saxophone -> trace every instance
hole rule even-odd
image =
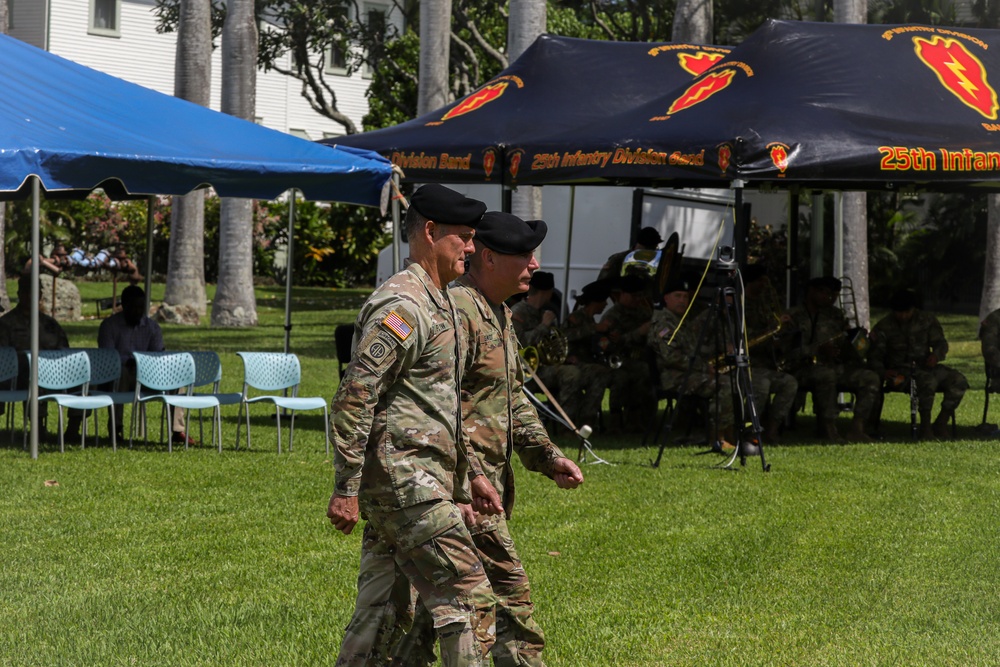
[[[709,362],[709,366],[715,369],[715,373],[724,374],[729,372],[734,368],[735,364],[722,364],[731,353],[722,353]],[[746,349],[748,350],[756,346],[773,338],[782,331],[782,327],[779,326],[774,329],[755,337],[747,342]]]

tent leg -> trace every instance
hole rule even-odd
[[[393,187],[394,196],[391,199],[391,207],[393,223],[393,274],[398,273],[401,267],[401,206],[399,193],[401,193],[399,173],[395,170],[392,175]]]
[[[37,459],[39,452],[38,358],[39,350],[39,312],[37,306],[40,302],[40,277],[39,273],[40,263],[40,182],[38,176],[32,176],[32,198],[31,265],[30,272],[32,283],[31,292],[32,304],[36,305],[30,309],[30,359],[29,382],[29,409],[31,429],[30,438],[31,459]]]
[[[155,217],[155,208],[156,198],[151,196],[147,201],[147,211],[146,250],[145,273],[145,282],[144,280],[146,299],[145,312],[148,314],[151,301],[151,293],[153,250],[153,236]],[[116,290],[114,296],[116,296]]]
[[[575,185],[571,185],[570,190],[569,209],[567,235],[565,258],[565,266],[563,284],[563,290],[561,308],[561,321],[565,321],[570,310],[569,301],[569,288],[571,265],[572,243],[572,239],[575,209]]]
[[[288,237],[286,261],[285,315],[284,328],[284,353],[288,354],[290,350],[290,333],[292,328],[291,319],[292,279],[294,260],[294,229],[297,194],[297,190],[293,188],[290,192],[288,223]]]

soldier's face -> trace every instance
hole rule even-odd
[[[915,309],[908,309],[910,310],[898,311],[892,311],[892,315],[897,322],[901,323],[905,323],[910,321],[914,315]]]
[[[471,255],[476,251],[473,242],[475,231],[468,226],[431,223],[430,233],[439,274],[445,285],[464,273],[466,255]]]
[[[534,250],[526,253],[513,255],[494,253],[495,263],[494,275],[499,284],[503,284],[510,295],[527,292],[532,274],[538,269],[540,265],[534,255]]]
[[[682,291],[676,291],[665,294],[663,298],[665,307],[672,313],[680,316],[686,311],[690,302],[690,292]]]

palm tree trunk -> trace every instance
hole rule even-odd
[[[171,212],[171,228],[164,302],[173,305],[185,305],[194,308],[200,316],[204,316],[207,310],[206,301],[204,262],[204,190],[198,190],[187,195],[174,197]],[[175,61],[175,96],[203,106],[210,105],[212,40],[211,31],[210,0],[181,0],[179,8],[178,33]]]
[[[983,286],[979,313],[981,321],[1000,306],[1000,195],[987,195],[988,219]]]
[[[257,314],[253,283],[252,238],[253,226],[252,199],[223,198],[220,205],[220,227],[219,274],[216,294],[213,303],[211,322],[213,326],[236,327],[257,325]],[[252,121],[254,117],[258,35],[253,0],[230,0],[222,33],[222,78],[223,84],[221,104],[223,112]]]
[[[677,0],[672,31],[672,42],[692,42],[698,44],[711,44],[713,40],[712,33],[712,0]]]
[[[854,289],[860,326],[869,327],[870,316],[868,269],[867,214],[867,198],[865,192],[844,192],[843,199],[844,243],[843,247],[844,275],[850,279]],[[834,21],[842,23],[865,23],[867,18],[867,0],[834,0]]]
[[[420,42],[417,116],[419,116],[448,104],[450,100],[448,75],[449,65],[452,0],[423,0],[420,4]]]
[[[546,29],[547,11],[545,0],[510,0],[509,12],[507,50],[509,63],[513,63]],[[521,186],[511,194],[511,213],[523,219],[539,219],[543,217],[542,202],[542,188]],[[541,262],[541,249],[537,254]]]

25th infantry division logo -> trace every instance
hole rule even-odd
[[[986,71],[982,62],[968,51],[963,43],[955,39],[935,35],[930,39],[918,36],[913,38],[916,54],[924,64],[934,72],[942,85],[966,105],[975,110],[989,120],[995,120],[998,116],[998,94],[987,81]]]

